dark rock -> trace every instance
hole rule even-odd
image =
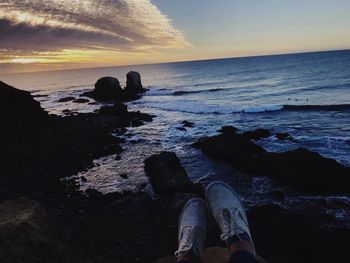
[[[0,204],[0,244],[1,248],[0,257],[1,262],[57,262],[67,262],[69,257],[70,252],[66,246],[66,241],[59,234],[48,219],[46,212],[39,204],[26,198],[19,198],[12,201],[7,201]]]
[[[183,127],[191,128],[194,127],[194,123],[190,122],[185,120],[185,121],[182,122]]]
[[[124,179],[127,179],[128,177],[129,176],[125,173],[121,174],[120,173],[120,177]]]
[[[218,132],[226,134],[236,134],[239,130],[239,129],[233,126],[226,126],[222,127],[222,128],[218,130]]]
[[[94,98],[95,93],[93,92],[95,91],[87,91],[82,93],[78,96],[83,97]]]
[[[177,127],[176,129],[180,131],[187,131],[187,129],[183,127]]]
[[[80,98],[76,99],[72,102],[77,103],[87,103],[90,101],[88,99]]]
[[[58,100],[59,103],[71,101],[75,100],[75,98],[70,96],[71,97],[68,97],[62,98]]]
[[[208,138],[200,141],[194,144],[193,146],[202,150],[203,153],[217,160],[227,162],[235,166],[241,167],[247,161],[251,159],[254,155],[261,154],[266,152],[263,148],[257,145],[245,136],[239,134],[231,133],[225,133]]]
[[[32,97],[35,98],[39,98],[48,97],[48,95],[46,94],[32,94],[31,92]]]
[[[139,73],[137,72],[131,71],[126,75],[127,79],[127,84],[125,90],[126,92],[131,93],[139,93],[144,91],[143,88],[141,81],[141,77]]]
[[[81,181],[86,182],[87,182],[87,178],[83,176],[80,177]]]
[[[50,120],[48,114],[41,108],[40,103],[34,100],[29,92],[20,90],[6,84],[0,81],[0,119],[1,123],[0,136],[0,145],[7,144],[14,141],[18,142],[36,133],[50,124]]]
[[[138,119],[133,119],[130,121],[131,127],[138,127],[143,125],[144,124],[142,120]]]
[[[150,179],[153,189],[155,193],[164,194],[174,194],[175,192],[190,193],[202,193],[202,188],[192,183],[188,177],[187,173],[181,164],[175,153],[171,152],[163,152],[158,155],[154,155],[149,158],[145,161],[145,170],[146,174]]]
[[[106,115],[124,115],[128,113],[128,110],[127,105],[124,104],[120,102],[116,102],[113,106],[104,106],[100,108],[99,113]]]
[[[266,153],[253,157],[246,163],[245,168],[246,171],[262,174],[273,178],[278,181],[294,188],[300,191],[311,193],[326,194],[330,193],[335,194],[350,193],[349,184],[350,186],[350,170],[337,162],[337,161],[323,157],[319,154],[300,147],[299,149],[282,153]]]
[[[272,194],[273,197],[281,200],[284,200],[286,197],[284,192],[280,190],[275,190],[277,191],[273,191]]]
[[[271,134],[268,130],[264,129],[257,129],[253,131],[248,131],[243,133],[243,137],[244,136],[249,139],[254,140],[259,140],[265,138],[267,138],[271,136]]]
[[[279,140],[293,140],[293,138],[290,134],[286,133],[276,133],[276,138]]]
[[[121,161],[121,155],[120,157],[119,155],[115,157],[115,160],[119,161],[120,159]]]
[[[85,193],[89,198],[94,199],[99,199],[103,198],[104,195],[100,192],[95,189],[94,189],[88,188],[90,189],[86,189],[85,192]]]
[[[70,115],[72,113],[71,110],[66,109],[61,112],[66,115]]]
[[[123,91],[117,78],[109,77],[104,77],[102,78],[101,78],[96,82],[95,87],[93,94],[93,98],[97,100],[98,101],[122,101],[123,99]]]
[[[292,211],[284,209],[276,205],[264,205],[250,208],[248,215],[251,231],[253,234],[257,251],[269,262],[281,262],[292,263],[301,261],[304,262],[333,262],[342,261],[344,257],[347,257],[347,245],[350,241],[350,230],[343,228],[323,227],[319,225],[324,219],[324,215],[320,215],[318,211],[310,213],[307,208],[297,211]]]

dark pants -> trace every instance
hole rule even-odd
[[[231,256],[229,263],[258,263],[256,259],[251,253],[244,251],[238,251],[234,253]],[[182,260],[184,261],[180,261],[177,263],[190,263],[192,262]]]

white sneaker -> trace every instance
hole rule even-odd
[[[201,258],[204,244],[206,230],[207,220],[207,206],[204,200],[197,198],[193,198],[186,203],[181,213],[179,218],[178,237],[178,242],[179,246],[177,251],[175,252],[175,256],[179,257],[191,251],[196,257]]]
[[[206,189],[206,199],[208,203],[210,211],[211,211],[222,231],[221,238],[224,242],[230,237],[236,236],[239,240],[241,234],[247,234],[253,247],[255,256],[255,250],[253,242],[251,236],[250,232],[247,217],[243,205],[240,200],[238,195],[231,187],[224,183],[219,181],[216,181],[209,184]]]

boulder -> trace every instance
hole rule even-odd
[[[153,189],[155,193],[160,194],[167,194],[171,195],[176,192],[187,193],[201,193],[203,188],[191,182],[186,171],[182,166],[178,158],[175,153],[171,152],[163,152],[159,154],[152,156],[145,161],[145,170],[146,174],[150,179],[151,184]]]
[[[37,203],[26,198],[19,198],[12,201],[7,201],[0,204],[0,261],[3,262],[59,262],[68,262],[68,256],[66,244],[56,230],[51,224],[48,219],[45,210]]]
[[[109,77],[103,77],[98,80],[95,85],[95,88],[93,92],[93,98],[97,100],[98,101],[122,101],[123,99],[123,90],[120,85],[119,81],[117,78]]]
[[[194,144],[193,146],[202,150],[203,153],[217,160],[225,162],[235,166],[240,167],[243,165],[255,155],[261,154],[266,152],[263,148],[259,146],[254,143],[244,135],[237,134],[232,132],[222,134],[211,137],[200,141]]]
[[[127,81],[125,91],[129,93],[138,93],[143,92],[143,88],[141,80],[141,77],[139,73],[134,71],[130,71],[126,76],[127,77]]]

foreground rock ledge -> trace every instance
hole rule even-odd
[[[1,262],[29,262],[34,259],[38,262],[68,262],[69,254],[68,249],[65,244],[63,237],[59,235],[57,229],[54,228],[48,218],[45,211],[37,202],[24,198],[19,198],[12,201],[8,201],[0,204],[0,258]]]

